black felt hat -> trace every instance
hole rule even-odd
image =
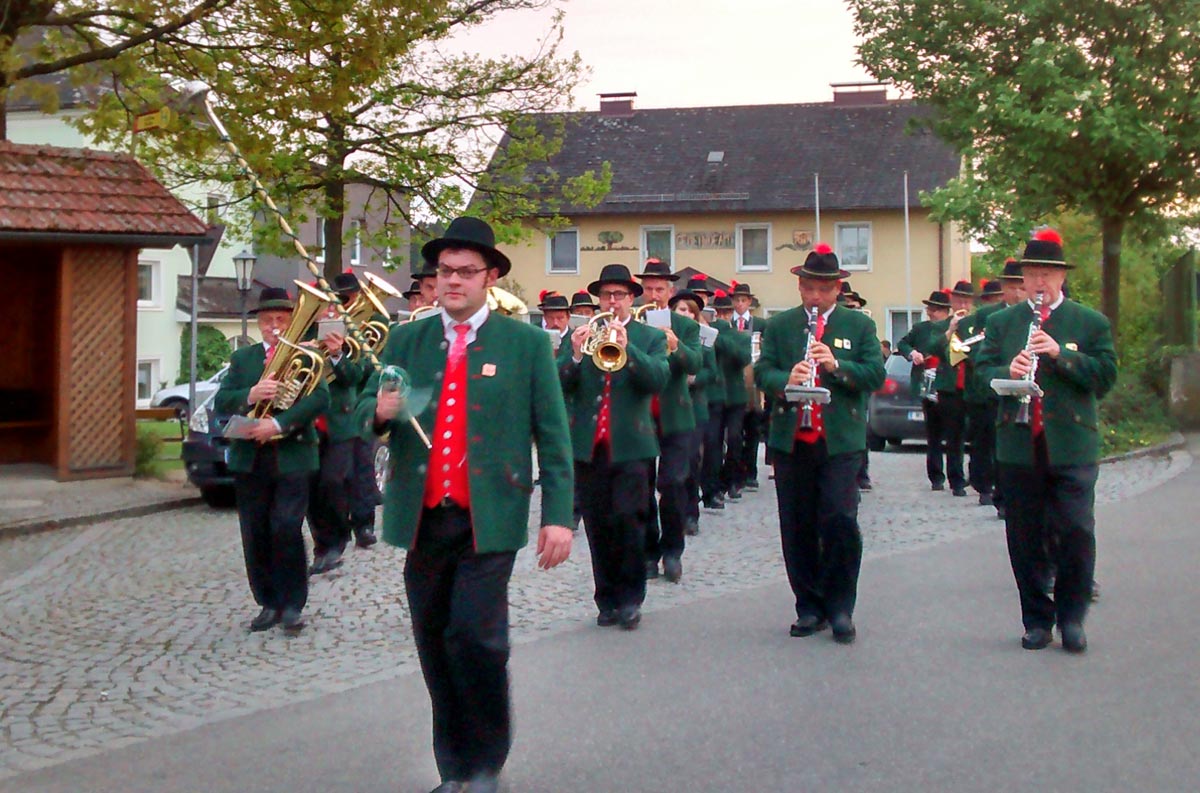
[[[582,307],[598,308],[587,290],[578,290],[572,297],[570,304],[571,309]]]
[[[1020,263],[1014,258],[1010,258],[1006,260],[1000,279],[1001,280],[1023,280]]]
[[[275,287],[265,287],[260,291],[258,305],[247,313],[256,314],[262,311],[279,310],[292,311],[294,308],[292,300],[286,289]]]
[[[844,279],[850,277],[850,272],[840,269],[837,257],[829,245],[820,242],[808,255],[804,263],[796,267],[791,268],[790,272],[799,277],[828,280]]]
[[[1002,293],[1001,281],[993,279],[984,282],[982,287],[981,296],[987,297],[999,295]]]
[[[753,299],[754,296],[748,283],[739,282],[735,280],[730,282],[732,289],[730,293],[730,298],[740,295],[747,296]]]
[[[1073,269],[1074,265],[1066,263],[1063,251],[1061,236],[1053,229],[1048,228],[1038,231],[1026,246],[1020,262],[1022,266],[1028,265],[1046,267],[1054,267],[1064,269]]]
[[[557,292],[551,291],[544,291],[539,297],[538,309],[543,311],[550,310],[560,310],[567,311],[570,307],[566,297]]]
[[[495,247],[495,236],[491,227],[483,220],[472,217],[460,217],[452,220],[442,237],[427,242],[422,248],[421,252],[427,263],[436,266],[440,252],[448,248],[465,248],[477,251],[487,260],[489,266],[497,269],[501,278],[511,270],[511,261]],[[423,275],[434,273],[423,271]]]
[[[694,305],[698,314],[704,309],[706,302],[702,296],[691,291],[678,291],[668,299],[668,308],[674,309],[679,301],[684,300],[690,300]]]
[[[691,277],[687,283],[687,290],[702,296],[709,296],[713,292],[709,289],[708,282],[708,277],[703,274],[698,274]]]
[[[837,297],[837,302],[843,304],[850,300],[857,301],[859,309],[868,305],[866,300],[854,290],[847,288],[843,288]],[[848,283],[843,282],[843,287],[849,287]]]
[[[628,286],[634,297],[640,297],[644,290],[640,284],[634,281],[627,266],[616,263],[604,265],[597,280],[589,284],[588,290],[590,294],[599,296],[599,288],[605,284],[622,284]]]
[[[951,309],[951,304],[949,296],[946,292],[938,290],[931,293],[927,300],[922,301],[925,306],[933,308],[938,308]]]
[[[720,310],[727,309],[732,310],[733,306],[732,299],[722,290],[717,290],[711,304],[714,309]]]
[[[642,273],[635,276],[640,279],[648,277],[665,279],[673,282],[678,280],[679,276],[671,271],[670,265],[656,258],[651,258],[646,260]]]
[[[343,272],[336,275],[331,285],[333,290],[340,297],[361,290],[361,286],[358,280],[353,274]]]
[[[421,292],[421,285],[419,280],[413,280],[410,285],[409,289],[401,293],[405,298],[409,298],[414,295],[419,295]]]
[[[969,281],[965,280],[959,280],[955,285],[951,293],[953,295],[963,297],[975,297],[975,292],[973,284]]]

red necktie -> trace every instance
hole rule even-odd
[[[745,331],[745,317],[738,317],[738,331]]]
[[[1043,405],[1043,399],[1040,397],[1031,397],[1033,403],[1032,408],[1031,426],[1034,439],[1044,432]],[[1040,327],[1044,330],[1045,325],[1050,313],[1050,306],[1044,303],[1040,307],[1039,318],[1040,316]],[[1040,375],[1040,369],[1035,375],[1035,383]]]
[[[434,426],[433,442],[425,488],[424,505],[429,508],[436,507],[446,496],[463,508],[469,508],[469,494],[466,462],[467,450],[466,402],[467,372],[467,335],[471,325],[463,323],[452,326],[457,335],[448,355],[443,391]]]
[[[265,355],[264,368],[269,365],[274,355],[277,348],[277,345],[267,348]]]
[[[606,373],[604,386],[600,408],[598,412],[593,444],[593,455],[597,447],[605,446],[611,449],[610,415],[611,411],[611,383],[612,377],[611,373]]]
[[[812,429],[802,429],[798,428],[795,434],[795,439],[805,443],[812,444],[825,435],[823,421],[823,406],[819,404],[812,404]],[[814,337],[814,341],[822,341],[826,320],[824,315],[819,315]],[[821,381],[819,363],[814,385],[821,386]]]

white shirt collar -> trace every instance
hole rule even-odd
[[[1048,307],[1051,312],[1059,307],[1063,302],[1065,298],[1064,294],[1060,292],[1057,300]],[[1032,298],[1026,300],[1032,311],[1036,310]]]
[[[476,339],[478,330],[488,318],[490,310],[486,303],[465,322],[471,327],[467,334],[466,343],[470,344]],[[451,318],[445,309],[439,309],[444,329],[444,335],[447,341],[453,343],[457,336],[454,326],[461,323]]]

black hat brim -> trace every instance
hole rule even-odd
[[[508,257],[497,249],[473,241],[454,238],[439,238],[427,242],[421,249],[422,256],[427,262],[436,263],[441,251],[450,248],[458,249],[463,248],[473,250],[483,255],[489,267],[497,269],[500,277],[504,277],[511,269],[511,262]],[[417,277],[436,276],[436,270],[423,270]]]
[[[839,268],[836,273],[817,272],[812,270],[806,269],[804,265],[800,265],[790,269],[790,272],[800,278],[808,278],[816,280],[844,280],[851,276],[850,272]]]
[[[926,307],[935,308],[949,310],[953,307],[948,303],[941,303],[928,300],[923,300],[921,301]]]
[[[1023,268],[1027,266],[1046,267],[1067,270],[1075,269],[1075,265],[1069,264],[1064,261],[1049,260],[1027,259],[1023,258],[1017,263]]]

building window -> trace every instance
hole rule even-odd
[[[558,230],[547,238],[547,274],[577,274],[579,270],[579,234],[577,228]]]
[[[162,303],[161,268],[161,261],[138,260],[138,308],[156,309],[161,307]]]
[[[641,249],[642,261],[652,258],[656,258],[671,266],[673,272],[674,246],[674,226],[641,226]]]
[[[842,269],[854,271],[869,271],[871,267],[871,223],[837,223],[835,229],[836,252]]]
[[[352,231],[350,264],[353,266],[363,266],[365,263],[362,258],[362,242],[361,238],[362,226],[362,221],[357,219],[351,221],[351,233]]]
[[[736,236],[736,266],[738,271],[771,271],[771,224],[737,224],[735,228]]]
[[[211,226],[219,224],[225,202],[224,196],[216,193],[209,193],[206,197],[206,218],[207,224]]]
[[[890,335],[888,339],[892,344],[893,348],[908,332],[914,325],[922,320],[923,308],[895,308],[888,310],[888,331]]]
[[[136,397],[139,405],[146,407],[159,386],[159,362],[156,358],[148,360],[139,360],[137,364]]]
[[[326,242],[325,233],[325,219],[319,216],[316,219],[316,233],[315,260],[320,263],[324,263],[325,259],[325,246]]]

